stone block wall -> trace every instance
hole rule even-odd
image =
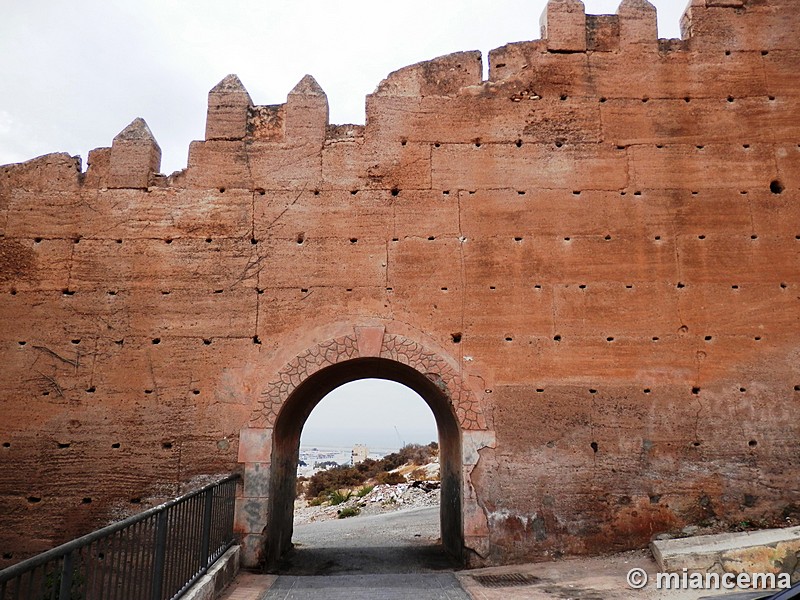
[[[3,359],[0,416],[0,567],[61,542],[147,503],[173,495],[192,478],[237,470],[238,440],[271,381],[297,356],[356,327],[381,327],[447,356],[480,406],[495,442],[480,450],[468,482],[487,531],[475,549],[485,563],[641,547],[656,533],[707,520],[773,522],[798,511],[800,357],[800,20],[792,0],[693,0],[683,20],[683,40],[657,40],[654,9],[644,0],[623,0],[617,15],[587,16],[579,0],[551,0],[542,19],[543,39],[506,45],[489,53],[489,79],[483,82],[480,53],[462,52],[407,67],[389,75],[367,99],[367,125],[329,125],[327,99],[312,77],[304,78],[281,105],[257,106],[234,75],[210,91],[206,140],[191,143],[187,168],[168,177],[158,173],[161,150],[143,120],[137,119],[106,147],[91,151],[85,173],[78,158],[56,153],[0,169],[0,353]]]

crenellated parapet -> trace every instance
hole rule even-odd
[[[549,0],[540,20],[542,46],[547,52],[564,53],[623,50],[634,48],[641,50],[700,49],[723,45],[728,50],[759,51],[765,48],[796,48],[796,42],[779,22],[782,9],[791,9],[791,0],[764,2],[756,0],[691,0],[681,21],[682,38],[689,44],[658,43],[656,9],[648,0],[622,0],[615,15],[586,15],[582,0]]]
[[[329,108],[326,94],[311,75],[306,75],[288,95],[285,107],[285,122],[284,131],[286,140],[292,143],[300,143],[321,146],[324,141],[329,117]]]
[[[464,87],[480,85],[482,81],[482,64],[481,53],[477,51],[450,54],[405,67],[392,73],[379,84],[373,95],[380,96],[408,97],[447,96],[457,95]]]
[[[586,40],[587,36],[586,27],[587,23],[584,4],[581,0],[549,0],[540,19],[541,38],[546,41],[547,50],[555,52],[585,52],[587,48]]]
[[[250,142],[265,141],[269,142],[310,143],[321,144],[328,122],[328,107],[327,96],[313,77],[307,74],[289,93],[285,104],[261,106],[254,105],[249,94],[238,77],[232,74],[227,76],[209,91],[205,141],[231,141],[244,140]]]
[[[616,15],[586,15],[582,0],[549,0],[540,20],[541,37],[548,52],[563,53],[618,50],[641,45],[645,49],[655,49],[658,43],[656,9],[648,0],[622,0]]]
[[[160,172],[161,150],[145,121],[141,118],[137,118],[114,138],[111,149],[110,158],[108,187],[115,188],[134,188],[147,189],[153,182],[154,175]]]
[[[595,103],[613,99],[647,100],[651,98],[694,99],[710,96],[708,83],[712,78],[727,96],[773,96],[784,86],[776,75],[795,58],[800,38],[785,22],[785,15],[796,8],[790,0],[692,0],[682,19],[682,40],[658,40],[656,8],[647,0],[621,0],[615,15],[587,15],[582,0],[550,0],[540,18],[541,39],[509,44],[490,51],[488,81],[482,80],[482,57],[478,51],[459,52],[404,67],[388,75],[367,98],[367,125],[342,138],[340,130],[329,125],[327,96],[312,76],[306,75],[280,104],[256,105],[237,75],[228,75],[209,91],[205,139],[190,144],[188,168],[171,180],[159,175],[161,149],[143,119],[136,119],[115,138],[111,147],[91,150],[82,185],[96,188],[145,189],[154,185],[186,185],[223,188],[336,187],[391,187],[401,185],[410,165],[420,165],[426,151],[412,142],[446,141],[440,129],[489,141],[599,141],[597,108],[562,105],[566,118],[560,128],[539,115],[547,111],[538,110],[516,124],[513,118],[520,111],[505,101],[525,106],[581,97]],[[430,107],[444,99],[465,105],[459,108],[460,131],[440,116],[429,120]],[[398,110],[419,124],[400,132],[396,127]],[[386,151],[384,135],[411,143],[399,150]],[[568,129],[576,126],[582,130],[576,137]]]
[[[236,74],[230,74],[210,90],[208,98],[208,104],[205,140],[235,140],[244,138],[247,132],[249,111],[253,104],[249,94]]]
[[[190,186],[228,188],[269,189],[307,185],[309,177],[317,186],[321,176],[319,159],[313,157],[321,152],[328,125],[328,103],[326,94],[312,76],[307,75],[289,92],[286,103],[275,105],[254,105],[240,80],[234,75],[229,75],[210,91],[205,141],[195,141],[190,145],[188,166],[184,177]]]

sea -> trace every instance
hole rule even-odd
[[[307,477],[322,469],[321,464],[324,463],[334,462],[340,465],[350,465],[351,464],[353,446],[348,447],[336,446],[309,446],[301,445],[299,456],[300,462],[298,466],[298,474]],[[399,450],[398,446],[392,447],[384,447],[378,448],[368,447],[368,457],[376,460],[382,458],[388,454]]]

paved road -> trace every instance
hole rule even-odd
[[[438,600],[470,600],[470,596],[463,590],[454,574],[450,573],[431,574],[431,573],[411,575],[383,574],[316,576],[297,577],[293,576],[279,576],[262,600]]]
[[[295,527],[293,539],[295,546],[278,569],[278,574],[289,575],[376,574],[422,573],[456,569],[460,566],[447,555],[439,542],[439,507],[427,507],[383,514],[320,522]]]
[[[368,600],[466,600],[470,598],[451,571],[459,566],[444,551],[439,542],[439,506],[315,523],[295,527],[293,539],[295,546],[278,570],[280,575],[262,600]]]

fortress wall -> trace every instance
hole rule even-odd
[[[772,523],[796,512],[800,391],[800,116],[800,21],[790,0],[693,0],[683,20],[684,40],[656,40],[655,11],[645,0],[624,0],[616,16],[586,16],[579,0],[551,0],[542,20],[542,40],[510,44],[489,53],[489,81],[481,81],[481,54],[464,51],[392,72],[367,99],[366,126],[329,126],[325,94],[311,77],[304,78],[281,105],[257,106],[234,75],[210,91],[206,140],[191,143],[187,169],[167,177],[158,173],[160,149],[144,121],[136,120],[107,147],[90,152],[86,174],[77,159],[58,153],[0,168],[0,347],[3,359],[0,507],[2,566],[91,529],[117,514],[172,495],[193,476],[236,470],[239,435],[267,383],[294,357],[343,329],[370,324],[446,350],[487,416],[497,444],[482,450],[471,479],[480,512],[474,549],[486,563],[640,547],[656,533],[711,519]]]

